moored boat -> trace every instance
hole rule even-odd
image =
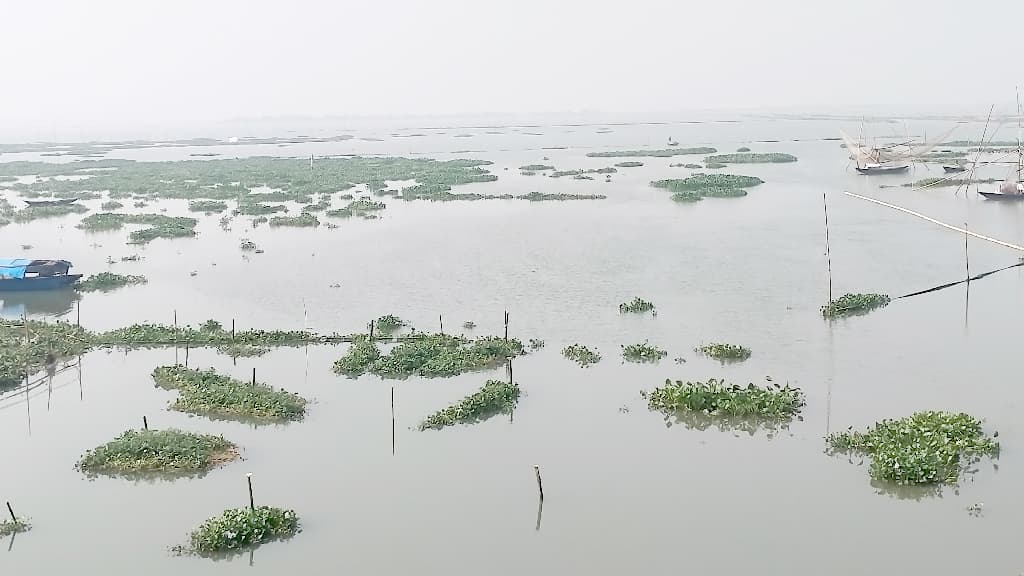
[[[895,174],[907,171],[909,168],[909,164],[875,163],[866,163],[856,165],[857,172],[867,175]]]
[[[41,207],[65,205],[69,205],[78,201],[78,198],[66,198],[68,199],[50,200],[23,200],[29,207]]]
[[[63,260],[0,259],[0,291],[26,291],[59,289],[73,285],[81,278],[82,274],[70,274],[71,262]]]
[[[942,165],[943,169],[945,173],[958,173],[966,171],[966,167],[962,165]]]

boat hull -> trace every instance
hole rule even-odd
[[[894,174],[906,172],[909,168],[909,166],[895,166],[893,167],[857,167],[856,169],[860,174],[869,175]]]
[[[965,172],[967,168],[960,166],[943,166],[944,172],[947,173],[958,173]]]
[[[988,200],[1003,201],[1024,201],[1024,194],[1007,194],[996,192],[983,192],[979,191],[978,193]]]
[[[0,292],[26,291],[55,290],[68,287],[72,285],[82,278],[82,274],[71,274],[67,275],[4,279],[0,279]]]

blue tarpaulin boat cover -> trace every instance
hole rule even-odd
[[[0,279],[19,279],[24,278],[26,272],[26,268],[31,264],[32,260],[24,259],[4,259],[0,258]]]

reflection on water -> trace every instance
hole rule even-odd
[[[666,426],[681,425],[690,430],[704,431],[713,428],[723,432],[732,432],[737,436],[742,432],[752,437],[761,431],[765,432],[766,439],[771,439],[783,432],[788,432],[790,422],[786,420],[768,420],[759,418],[741,417],[726,417],[710,415],[703,412],[694,412],[680,412],[665,416]],[[797,421],[802,421],[803,417],[797,415]]]
[[[20,318],[26,314],[30,317],[61,317],[71,312],[75,302],[81,297],[74,289],[69,288],[60,290],[0,292],[0,317],[11,319]]]

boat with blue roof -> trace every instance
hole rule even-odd
[[[71,286],[82,278],[82,274],[69,274],[73,263],[64,260],[0,259],[0,292],[9,291],[23,291],[54,290]]]

